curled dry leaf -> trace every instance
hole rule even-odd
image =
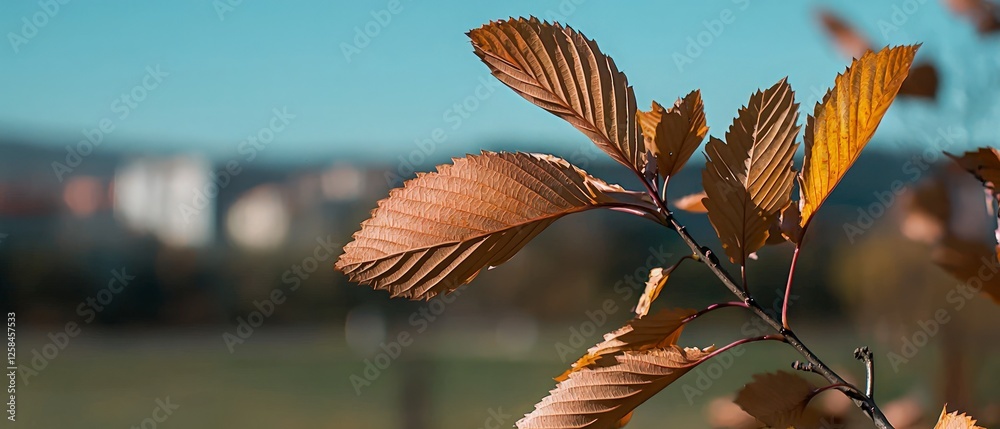
[[[536,428],[561,428],[600,429],[612,427],[635,408],[682,376],[708,356],[715,348],[681,348],[675,345],[639,351],[624,351],[587,368],[572,373],[535,406],[534,410],[515,424],[520,429]]]
[[[940,417],[934,428],[935,429],[985,429],[985,428],[977,425],[977,420],[963,413],[959,413],[955,411],[951,413],[947,413],[947,406],[945,405],[942,410]]]
[[[335,265],[354,281],[390,291],[392,295],[424,300],[451,290],[472,280],[483,268],[496,266],[508,260],[531,239],[561,216],[598,207],[619,208],[639,212],[656,210],[645,194],[626,191],[591,176],[560,158],[541,154],[484,152],[480,155],[455,159],[452,165],[439,166],[437,172],[419,175],[381,201]]]
[[[815,387],[799,375],[783,371],[773,373],[757,374],[753,376],[753,381],[745,386],[737,395],[735,401],[741,408],[761,422],[775,428],[786,428],[798,424],[809,401],[813,395]]]
[[[562,381],[568,378],[571,373],[599,364],[602,358],[608,358],[624,351],[638,351],[665,347],[676,343],[683,329],[684,320],[697,312],[690,309],[675,309],[671,310],[663,310],[651,316],[633,319],[624,326],[614,331],[604,335],[604,341],[588,349],[588,353],[572,364],[571,368],[558,377],[555,381]]]
[[[636,115],[637,109],[633,90],[612,59],[601,52],[596,43],[573,29],[557,23],[548,24],[533,17],[495,21],[468,32],[476,54],[487,65],[494,76],[527,100],[562,118],[581,131],[610,156],[640,174],[645,164],[645,148],[641,140]]]
[[[788,204],[794,180],[792,158],[797,147],[794,141],[799,128],[795,125],[798,113],[793,91],[784,78],[783,79],[769,89],[755,93],[746,107],[742,108],[727,132],[725,143],[715,137],[711,138],[705,150],[708,160],[703,175],[703,183],[707,197],[704,202],[710,220],[718,235],[727,254],[732,262],[744,265],[749,256],[763,246],[769,235],[769,229],[777,217],[779,210]]]
[[[645,289],[639,300],[635,311],[638,317],[645,316],[648,312],[653,301],[655,301],[664,286],[668,280],[670,274],[676,265],[666,269],[659,267],[654,268],[650,270],[649,278],[645,285]]]
[[[911,45],[883,49],[877,53],[869,52],[854,61],[844,73],[837,76],[834,86],[816,106],[813,116],[808,118],[804,135],[805,155],[802,174],[800,178],[800,199],[801,225],[805,228],[816,212],[856,160],[862,150],[874,134],[882,118],[894,99],[909,69],[919,45]]]
[[[703,102],[699,90],[694,90],[682,99],[678,99],[670,109],[665,109],[654,101],[649,112],[637,112],[644,139],[645,148],[655,155],[660,175],[671,178],[679,171],[701,144],[709,129],[706,124]]]
[[[690,194],[673,201],[673,205],[679,209],[689,212],[696,213],[707,213],[707,209],[704,204],[703,200],[708,196],[703,190],[702,192]]]
[[[956,161],[962,168],[970,172],[988,188],[997,193],[996,186],[1000,185],[1000,150],[988,147],[984,147],[974,151],[967,152],[959,156],[945,153],[950,157]]]

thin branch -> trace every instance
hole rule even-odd
[[[849,384],[843,383],[837,383],[814,389],[809,395],[806,401],[807,402],[820,393],[832,389],[836,389],[840,390],[849,396],[849,397],[854,396],[862,397],[865,395],[855,387]]]
[[[766,323],[782,335],[785,341],[798,351],[806,360],[814,365],[817,374],[821,375],[832,384],[849,384],[840,376],[827,366],[810,350],[801,342],[793,332],[767,313],[752,297],[738,286],[731,276],[721,265],[717,257],[709,248],[700,246],[686,230],[672,215],[654,189],[643,179],[642,181],[649,194],[666,217],[664,225],[676,231],[681,238],[698,258],[702,260],[705,264],[735,296],[746,304],[748,308]],[[853,402],[868,415],[878,429],[892,429],[893,427],[884,414],[870,397],[852,397]]]
[[[874,400],[874,385],[875,381],[874,374],[874,354],[867,346],[863,346],[854,351],[854,357],[865,364],[866,372],[866,387],[865,395]]]
[[[687,231],[685,227],[677,222],[656,191],[643,177],[640,173],[636,172],[649,194],[660,209],[665,218],[664,225],[676,231],[681,238],[689,247],[696,257],[702,260],[705,264],[735,296],[745,303],[747,307],[766,323],[783,336],[784,340],[794,348],[809,362],[813,364],[816,373],[822,376],[832,384],[841,384],[850,385],[844,379],[826,365],[809,349],[802,343],[792,331],[766,312],[752,297],[738,286],[726,269],[721,266],[717,257],[709,248],[700,246]],[[850,398],[870,418],[878,429],[893,429],[892,425],[871,397],[862,396]],[[808,222],[802,233],[804,238]]]
[[[787,318],[789,299],[791,295],[791,289],[794,275],[798,260],[801,244],[801,242],[796,244],[793,254],[786,284],[783,300],[781,318],[783,328],[789,329],[788,318]]]
[[[697,365],[731,349],[738,346],[749,343],[763,341],[777,341],[786,342],[784,336],[780,334],[770,334],[757,337],[748,338],[744,338],[717,349],[700,359],[694,363],[690,364],[692,366]]]
[[[722,303],[718,303],[712,304],[696,313],[689,316],[682,321],[682,324],[685,324],[703,315],[718,309],[720,308],[733,307],[738,307],[747,308],[746,304],[742,302],[726,302]]]

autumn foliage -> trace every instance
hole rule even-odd
[[[809,400],[824,390],[841,390],[881,428],[891,427],[869,391],[846,382],[806,347],[787,324],[787,301],[780,321],[758,306],[744,276],[732,276],[718,259],[721,255],[742,269],[764,245],[792,242],[796,255],[808,237],[809,226],[873,135],[906,79],[919,45],[891,47],[863,53],[843,72],[801,125],[794,91],[785,79],[751,95],[722,137],[709,137],[701,94],[697,89],[665,106],[654,102],[648,111],[639,110],[628,79],[596,43],[570,27],[533,18],[494,21],[468,33],[475,53],[496,77],[523,98],[573,125],[616,161],[632,171],[643,187],[632,191],[596,178],[565,160],[546,154],[489,152],[458,158],[430,173],[419,175],[381,201],[335,265],[352,280],[389,292],[392,296],[426,300],[470,282],[485,269],[503,264],[548,226],[563,216],[599,207],[634,214],[676,231],[692,252],[684,258],[704,264],[738,300],[702,309],[652,309],[674,267],[655,268],[637,307],[636,318],[609,334],[556,379],[557,385],[516,425],[520,428],[611,428],[626,424],[635,408],[698,365],[731,346],[758,341],[786,342],[803,356],[813,374],[782,371],[758,375],[737,394],[736,403],[763,424],[782,428],[798,425]],[[683,327],[707,312],[737,306],[763,319],[775,332],[721,347],[680,344]],[[672,214],[666,202],[667,185],[707,138],[701,193],[671,202],[675,208],[706,213],[723,246],[720,255],[698,244]],[[1000,158],[994,149],[959,156],[958,161],[992,188],[1000,182]],[[963,415],[943,412],[937,428],[973,428],[976,422]],[[805,147],[801,172],[792,168],[799,144]],[[787,283],[793,285],[794,259]]]

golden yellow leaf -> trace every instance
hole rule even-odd
[[[694,90],[682,99],[678,99],[670,109],[665,109],[654,101],[649,112],[637,111],[646,149],[655,155],[660,176],[672,177],[679,171],[701,144],[708,131],[700,91]]]
[[[690,309],[675,309],[671,310],[663,310],[653,315],[643,318],[635,318],[628,322],[625,326],[604,335],[604,340],[588,350],[587,354],[571,365],[570,369],[554,379],[558,381],[564,380],[573,372],[598,364],[602,358],[606,358],[624,351],[638,351],[665,347],[676,343],[683,329],[684,320],[697,312]]]
[[[600,207],[655,212],[655,207],[645,194],[626,191],[616,185],[610,185],[589,175],[560,158],[541,154],[484,152],[480,155],[454,159],[453,164],[440,166],[436,173],[422,174],[390,192],[389,198],[382,200],[337,261],[336,268],[347,274],[352,281],[369,284],[376,288],[389,290],[392,295],[426,300],[440,293],[450,291],[472,280],[483,268],[501,265],[555,220],[567,214]]]
[[[666,269],[657,267],[650,270],[649,278],[646,283],[644,292],[640,297],[635,311],[638,317],[645,316],[648,312],[652,303],[657,297],[669,278],[669,276],[673,269],[673,267]]]
[[[970,172],[988,188],[997,193],[997,186],[1000,186],[1000,151],[994,148],[984,147],[977,150],[968,152],[959,156],[955,156],[947,153],[945,154],[953,159],[964,169]]]
[[[708,356],[715,349],[681,348],[675,345],[639,351],[624,351],[591,367],[571,373],[566,380],[559,382],[549,395],[536,404],[534,410],[516,423],[519,429],[548,429],[557,428],[602,429],[612,427],[638,406],[682,376]]]
[[[798,375],[783,371],[773,373],[757,374],[753,376],[753,381],[740,390],[734,401],[744,410],[762,423],[775,428],[787,428],[798,424],[809,401],[812,397],[815,387]]]
[[[550,24],[531,17],[494,21],[468,33],[476,54],[489,68],[493,75],[524,98],[563,119],[585,134],[598,146],[612,157],[640,174],[646,163],[645,153],[636,118],[637,109],[633,90],[612,59],[601,52],[596,43],[573,29],[557,23]]]
[[[706,193],[703,191],[698,193],[690,194],[673,201],[674,206],[682,210],[694,213],[706,213],[707,209],[704,204],[703,199],[707,197]]]
[[[816,212],[856,160],[862,150],[874,134],[882,118],[894,99],[907,74],[919,45],[883,48],[879,53],[868,52],[854,62],[844,73],[837,76],[834,86],[816,106],[813,115],[808,118],[804,136],[805,156],[800,182],[800,199],[801,225],[805,228]]]
[[[703,175],[703,183],[707,197],[704,201],[710,221],[720,237],[723,247],[732,262],[744,265],[749,255],[762,247],[769,235],[769,229],[781,209],[788,204],[794,181],[792,158],[797,147],[794,141],[799,128],[795,125],[798,113],[791,86],[783,79],[765,91],[758,91],[751,97],[747,107],[742,108],[726,134],[726,143],[712,136],[705,150],[708,160]]]
[[[985,428],[977,425],[977,421],[964,413],[960,414],[956,411],[947,414],[947,406],[945,405],[942,410],[940,417],[934,428],[935,429],[985,429]]]

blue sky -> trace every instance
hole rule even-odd
[[[558,16],[599,43],[629,77],[643,109],[653,98],[665,104],[693,89],[702,88],[712,134],[720,135],[753,90],[767,87],[787,75],[804,107],[815,89],[826,89],[848,62],[835,51],[814,22],[815,3],[750,0],[627,3],[590,0],[478,2],[401,0],[387,25],[376,24],[372,13],[388,8],[389,0],[338,2],[245,0],[231,8],[217,9],[228,0],[173,0],[164,2],[94,1],[69,0],[14,51],[11,35],[23,35],[24,22],[44,9],[37,1],[7,1],[0,5],[0,27],[7,43],[0,47],[0,124],[3,134],[35,137],[39,141],[60,146],[80,138],[82,129],[97,128],[104,117],[113,120],[114,131],[105,136],[101,150],[199,151],[218,158],[236,155],[239,142],[269,124],[276,107],[296,116],[267,149],[268,159],[355,156],[377,158],[386,153],[412,150],[416,139],[427,139],[439,127],[448,134],[442,147],[455,154],[474,151],[484,142],[512,141],[509,150],[527,142],[553,145],[556,153],[587,140],[559,119],[534,107],[504,87],[497,88],[458,124],[452,106],[474,95],[489,73],[473,54],[465,32],[492,19],[518,15]],[[921,33],[961,40],[975,39],[965,24],[956,20],[935,1],[925,0],[899,29],[882,38],[877,22],[890,19],[897,1],[835,3],[827,5],[853,21],[879,45],[917,42]],[[679,71],[674,54],[685,54],[686,45],[727,9],[734,19]],[[168,74],[121,120],[114,101],[143,82],[149,66]],[[366,25],[379,33],[346,59],[344,49]],[[935,56],[948,49],[945,44],[927,40],[920,55]]]

